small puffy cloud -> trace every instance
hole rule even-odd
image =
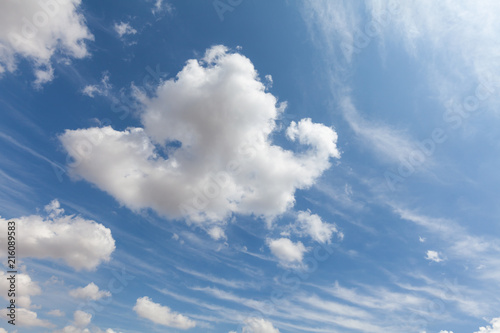
[[[428,250],[426,254],[426,258],[425,259],[436,262],[438,263],[443,261],[444,259],[441,258],[439,253],[435,251],[429,250]]]
[[[115,23],[114,28],[114,29],[121,39],[124,35],[132,35],[137,33],[137,30],[131,27],[129,23],[125,22],[121,22],[119,23]]]
[[[104,73],[103,75],[100,83],[95,85],[88,85],[83,88],[82,93],[83,94],[89,97],[93,98],[97,95],[103,96],[107,96],[112,86],[109,82],[109,75],[108,73]]]
[[[273,83],[273,79],[271,75],[267,75],[265,76],[266,84],[266,88],[268,89],[272,88]]]
[[[74,314],[74,324],[79,327],[85,327],[90,324],[92,317],[92,315],[83,311],[79,310],[76,310]]]
[[[155,323],[160,325],[182,329],[187,329],[195,327],[196,323],[187,317],[178,313],[172,312],[170,308],[153,302],[149,297],[143,297],[136,300],[136,304],[133,309],[139,316],[150,320]]]
[[[100,299],[104,297],[108,297],[112,294],[108,291],[103,291],[99,290],[99,287],[92,282],[85,287],[83,288],[78,288],[70,291],[69,294],[73,297],[88,300],[93,300],[95,301]]]
[[[320,243],[330,243],[333,234],[337,234],[341,238],[344,236],[339,232],[334,224],[324,223],[319,216],[315,214],[312,214],[308,211],[299,211],[297,215],[297,226],[302,234],[305,234],[309,236],[314,240]]]
[[[117,333],[117,332],[109,328],[105,331],[104,331],[97,327],[92,327],[92,330],[86,327],[91,323],[92,318],[92,314],[79,310],[74,312],[74,316],[73,322],[69,325],[59,330],[54,331],[53,333],[112,333]]]
[[[453,333],[453,331],[448,331],[442,330],[438,333]]]
[[[87,326],[91,323],[92,315],[83,311],[79,310],[78,310],[74,312],[74,319],[72,325],[65,326],[64,328],[60,330],[54,331],[54,333],[91,333],[89,329],[85,328]]]
[[[272,254],[278,258],[282,264],[296,263],[301,263],[303,258],[304,254],[307,250],[303,244],[300,241],[296,243],[287,238],[281,238],[273,240],[269,239],[268,238],[267,242]]]
[[[50,65],[43,69],[36,69],[34,73],[35,75],[34,87],[39,88],[42,86],[46,83],[52,81],[54,77],[54,71],[53,69]]]
[[[164,0],[156,0],[154,6],[152,10],[153,15],[166,12],[166,13],[170,13],[173,11],[173,7],[171,4]]]
[[[53,326],[48,320],[39,319],[37,313],[24,308],[16,308],[16,325],[30,327],[51,327]],[[3,318],[7,318],[7,309],[2,309],[0,312]]]
[[[227,239],[227,238],[224,231],[221,227],[217,226],[215,226],[208,230],[208,234],[215,240],[223,239]]]
[[[48,216],[44,217],[37,215],[26,216],[7,220],[0,218],[0,224],[7,225],[7,221],[15,221],[18,233],[22,235],[18,240],[18,256],[23,257],[62,259],[70,266],[78,270],[83,269],[91,270],[97,267],[101,262],[108,261],[115,248],[115,243],[110,230],[97,222],[73,215],[63,215],[64,211],[56,199],[46,209]],[[7,242],[5,227],[0,232],[0,246],[5,247]]]
[[[495,318],[490,321],[491,326],[481,327],[480,326],[479,331],[473,333],[500,333],[500,317],[497,318]]]
[[[272,323],[268,321],[261,318],[250,318],[245,320],[245,325],[242,330],[242,333],[281,333],[278,329],[274,327]]]
[[[93,40],[93,36],[89,31],[79,9],[82,0],[75,0],[61,1],[50,0],[46,1],[29,1],[25,2],[13,1],[0,1],[0,68],[11,72],[15,70],[19,58],[25,58],[33,62],[36,77],[35,86],[39,86],[52,80],[54,76],[52,65],[52,57],[58,53],[75,58],[82,58],[88,55],[85,41]]]
[[[20,273],[22,274],[17,274],[15,280],[17,292],[16,293],[16,305],[25,308],[31,308],[31,296],[38,295],[41,293],[41,289],[36,282],[32,281],[30,276],[24,273]],[[10,275],[8,273],[0,272],[0,294],[7,300],[11,299],[7,296],[10,286],[10,282],[8,279]]]
[[[419,242],[424,243],[426,240],[426,238],[419,236]]]
[[[121,203],[134,211],[151,208],[163,216],[205,224],[207,230],[225,220],[233,213],[263,217],[269,220],[283,213],[295,204],[295,190],[309,188],[330,165],[330,159],[340,157],[336,144],[338,135],[332,128],[305,119],[291,123],[286,132],[288,140],[309,148],[295,153],[272,143],[272,134],[278,130],[276,121],[285,108],[285,103],[278,103],[276,97],[266,91],[251,61],[241,54],[229,52],[224,46],[214,46],[206,51],[204,58],[200,60],[190,59],[175,78],[161,82],[153,96],[135,92],[142,106],[141,121],[143,126],[118,131],[109,127],[68,130],[59,137],[63,146],[75,161],[70,168],[73,177],[86,180],[111,195]]]

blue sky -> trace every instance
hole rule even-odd
[[[16,221],[18,231],[17,326],[8,325],[3,309],[0,333],[26,332],[79,333],[198,332],[251,333],[335,332],[500,333],[500,233],[498,196],[500,76],[498,40],[500,5],[493,1],[436,2],[303,0],[270,2],[243,0],[197,1],[151,0],[110,2],[33,0],[24,2],[5,1],[0,6],[0,194],[1,248],[6,248],[7,221]],[[6,252],[2,251],[1,300],[7,307]]]

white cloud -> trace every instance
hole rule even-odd
[[[283,238],[273,240],[269,239],[268,238],[267,242],[272,254],[278,258],[282,264],[297,263],[301,263],[303,258],[304,254],[307,250],[299,240],[296,244],[289,239]]]
[[[438,252],[432,250],[428,250],[426,254],[426,259],[431,261],[438,262],[438,263],[443,261],[443,260]]]
[[[293,206],[295,201],[294,194],[296,190],[309,188],[323,172],[330,167],[330,157],[339,158],[340,154],[336,147],[337,135],[333,129],[306,119],[292,123],[286,132],[288,139],[311,148],[303,152],[294,153],[271,143],[271,135],[277,128],[275,121],[285,107],[283,103],[278,106],[276,97],[267,92],[250,60],[242,55],[230,52],[222,45],[209,48],[201,61],[191,59],[175,78],[161,83],[153,98],[137,92],[137,97],[144,107],[140,117],[144,128],[129,128],[123,131],[116,131],[110,127],[69,130],[59,137],[64,147],[76,161],[70,169],[73,176],[85,179],[113,196],[121,203],[134,210],[150,208],[169,218],[187,218],[192,221],[219,223],[233,213],[248,214],[271,219]]]
[[[385,311],[395,311],[404,307],[416,307],[423,308],[426,303],[426,298],[407,293],[394,292],[384,288],[371,286],[367,286],[368,292],[363,292],[358,289],[351,289],[343,287],[336,281],[332,288],[321,288],[325,291],[335,297],[366,308],[379,309]]]
[[[127,22],[121,22],[119,23],[115,23],[114,28],[117,33],[121,39],[124,35],[132,35],[137,33],[137,30],[131,27],[129,23]]]
[[[490,321],[491,326],[481,327],[478,329],[480,330],[474,333],[500,333],[500,317],[497,318],[495,318]]]
[[[265,75],[266,84],[266,88],[268,89],[272,88],[273,84],[273,79],[271,75]]]
[[[95,95],[107,96],[112,86],[109,82],[109,74],[105,72],[102,77],[100,84],[96,85],[86,85],[82,91],[82,95],[83,94],[94,99]]]
[[[244,321],[245,325],[242,330],[242,333],[280,333],[280,331],[274,327],[272,323],[264,319],[260,318],[249,318]]]
[[[500,28],[500,24],[495,15],[500,9],[500,5],[497,1],[491,0],[482,1],[481,6],[466,2],[437,2],[427,0],[416,3],[401,2],[397,4],[397,15],[391,16],[389,23],[383,31],[387,37],[400,38],[404,43],[409,53],[414,55],[431,50],[435,55],[446,58],[451,64],[463,64],[477,74],[486,69],[499,70],[496,59],[500,51],[498,47],[499,36],[495,33]],[[377,18],[389,11],[389,3],[379,0],[369,1],[368,8],[373,18]],[[449,20],[443,20],[443,16],[454,18]],[[453,69],[452,65],[445,70]]]
[[[73,297],[88,300],[93,300],[95,301],[100,299],[104,297],[108,297],[112,294],[108,291],[103,291],[99,290],[99,287],[92,282],[85,287],[83,288],[78,288],[70,291],[69,294]]]
[[[326,47],[329,54],[336,54],[338,53],[350,63],[353,56],[353,49],[352,44],[355,39],[354,33],[360,20],[358,14],[358,5],[354,2],[334,2],[327,0],[306,0],[304,4],[303,14],[311,32],[319,32],[321,39],[319,40],[322,46]],[[336,34],[336,40],[330,38]],[[331,59],[335,61],[338,56]],[[342,40],[342,43],[337,42]]]
[[[499,258],[500,251],[499,240],[494,237],[488,236],[476,236],[453,220],[442,218],[438,218],[421,215],[417,212],[393,205],[394,211],[401,216],[402,219],[410,221],[426,229],[441,238],[443,246],[446,246],[447,257],[455,260],[472,262],[475,267],[482,268],[475,271],[475,278],[490,279],[494,281],[500,281]]]
[[[448,331],[442,330],[438,333],[453,333],[453,331]]]
[[[156,0],[154,6],[152,10],[153,15],[157,15],[156,14],[165,12],[170,13],[172,12],[174,8],[173,7],[171,4],[164,0]]]
[[[344,116],[352,129],[361,140],[366,144],[372,147],[377,154],[382,158],[394,163],[400,163],[402,159],[407,159],[419,152],[417,143],[412,140],[404,131],[396,129],[384,124],[366,120],[361,116],[352,102],[351,98],[346,96],[341,101],[341,105]],[[428,162],[431,157],[423,155],[423,163]]]
[[[500,23],[495,16],[500,10],[500,3],[494,0],[484,0],[479,7],[473,2],[436,1],[428,0],[413,2],[371,0],[360,3],[321,1],[309,1],[305,1],[304,15],[314,39],[319,47],[326,50],[329,63],[333,62],[336,72],[332,80],[342,81],[350,69],[353,58],[369,45],[378,43],[383,55],[386,50],[384,45],[388,42],[403,46],[410,57],[426,70],[430,84],[434,89],[444,106],[462,103],[478,86],[479,82],[490,81],[483,87],[483,96],[487,96],[488,101],[496,101],[493,105],[498,106],[498,94],[500,71],[497,59],[500,54],[500,36],[496,33],[500,28]],[[484,94],[484,88],[488,89],[490,94]],[[432,56],[433,62],[427,61]]]
[[[94,221],[73,215],[64,215],[58,201],[54,200],[46,209],[49,216],[44,217],[37,215],[26,216],[7,220],[0,218],[0,223],[7,226],[7,221],[14,220],[18,231],[22,236],[18,240],[18,256],[23,257],[62,259],[70,266],[78,270],[83,269],[91,270],[97,267],[101,262],[110,260],[111,253],[115,250],[115,242],[109,229]],[[6,241],[5,228],[0,233],[0,246],[5,247]]]
[[[74,316],[73,322],[69,325],[59,330],[54,331],[53,333],[102,333],[104,332],[99,328],[94,326],[92,329],[86,328],[91,322],[92,318],[92,314],[79,310],[74,312]],[[110,328],[109,328],[103,333],[117,333]]]
[[[224,230],[220,227],[218,226],[214,226],[216,227],[213,227],[208,230],[208,234],[215,240],[223,239],[227,239],[227,235],[226,237]]]
[[[30,327],[51,327],[53,326],[48,320],[39,319],[37,313],[24,308],[16,308],[16,322],[15,320],[16,325]],[[2,309],[0,312],[3,318],[7,318],[7,309]]]
[[[170,308],[153,302],[149,297],[141,297],[143,298],[138,298],[136,304],[133,309],[139,316],[150,320],[155,323],[169,327],[172,327],[182,329],[188,329],[196,326],[196,323],[187,317],[178,313],[172,312]]]
[[[312,239],[318,242],[323,243],[330,243],[333,233],[338,234],[339,237],[342,238],[343,234],[339,232],[334,224],[325,223],[321,219],[321,217],[315,214],[311,214],[310,211],[299,211],[297,215],[297,220],[299,229],[301,229],[302,233],[309,235]]]
[[[92,317],[92,315],[83,311],[79,310],[78,310],[74,312],[74,324],[79,327],[85,327],[90,324]]]
[[[25,308],[31,308],[31,296],[39,295],[42,291],[36,282],[32,281],[30,276],[24,273],[16,274],[15,282],[16,284],[16,305]],[[8,279],[11,274],[0,272],[0,294],[7,300],[11,299],[10,298],[7,291],[10,289],[10,282]]]
[[[36,78],[35,85],[39,86],[53,79],[53,70],[51,65],[52,57],[57,53],[76,58],[82,58],[88,55],[85,40],[94,40],[86,25],[83,16],[78,12],[82,0],[71,0],[67,1],[31,1],[27,2],[5,1],[0,1],[0,64],[2,69],[12,72],[16,69],[16,65],[19,57],[26,58],[33,63]]]
[[[46,68],[41,69],[39,68],[35,70],[35,77],[34,86],[38,88],[42,86],[46,83],[52,81],[54,77],[54,72],[53,68],[49,65],[47,65]]]

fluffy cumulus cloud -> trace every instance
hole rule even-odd
[[[112,295],[109,291],[105,291],[99,290],[99,287],[92,282],[85,287],[81,288],[77,288],[70,291],[70,295],[73,297],[82,299],[87,300],[91,300],[95,301],[100,299],[104,297],[108,297]]]
[[[18,241],[18,256],[23,257],[61,259],[76,270],[84,269],[90,270],[96,268],[102,261],[109,261],[111,255],[115,248],[115,243],[110,230],[97,222],[73,215],[64,215],[64,211],[56,199],[46,207],[47,216],[32,215],[8,220],[0,218],[0,224],[7,225],[8,221],[14,220],[19,234],[23,235]],[[7,240],[5,230],[0,232],[0,246],[5,247]]]
[[[16,282],[16,288],[18,292],[16,294],[16,305],[25,308],[31,308],[31,296],[39,295],[42,292],[39,286],[36,282],[32,281],[30,276],[24,273],[16,274],[15,284]],[[11,276],[5,272],[0,272],[0,290],[1,294],[6,300],[10,300],[7,292],[10,288],[11,282],[7,279]]]
[[[155,303],[148,297],[144,297],[137,299],[136,304],[133,309],[139,316],[150,320],[155,323],[160,325],[182,329],[187,329],[195,327],[196,323],[192,320],[185,316],[171,311],[169,307],[165,306]]]
[[[33,1],[0,1],[0,73],[6,70],[11,72],[15,70],[19,57],[26,58],[34,64],[36,79],[34,83],[38,86],[53,79],[53,70],[51,64],[51,59],[57,52],[73,58],[82,58],[88,55],[85,40],[94,40],[86,25],[83,16],[78,12],[82,0],[45,0]]]
[[[92,315],[80,310],[74,312],[73,319],[74,317],[72,324],[65,327],[59,330],[54,331],[53,333],[118,333],[109,327],[105,332],[97,327],[93,327],[90,329],[86,327],[90,324],[92,319]]]
[[[272,323],[268,321],[261,318],[250,318],[245,320],[245,325],[242,330],[242,333],[281,333],[278,329],[274,327]]]
[[[443,261],[444,260],[437,251],[429,250],[428,250],[426,254],[426,259],[431,261],[436,262],[438,263]]]
[[[490,325],[491,323],[491,326],[481,327],[478,329],[480,330],[474,333],[500,333],[500,317],[499,317],[491,320]]]
[[[310,236],[314,240],[321,243],[330,243],[333,235],[336,234],[341,238],[343,237],[343,234],[337,230],[336,226],[333,224],[326,223],[321,220],[321,217],[315,214],[312,214],[308,211],[300,211],[297,216],[297,226],[300,233]]]
[[[307,250],[303,244],[300,241],[295,243],[287,238],[281,238],[277,239],[268,239],[267,242],[272,254],[278,258],[282,264],[301,263],[303,258],[304,254]]]
[[[286,107],[267,91],[250,60],[239,53],[231,53],[221,45],[208,49],[202,60],[190,59],[175,78],[160,83],[153,97],[137,92],[137,98],[143,106],[141,117],[143,126],[117,131],[110,127],[68,130],[59,137],[64,147],[75,160],[71,167],[73,176],[85,179],[113,196],[121,203],[134,210],[150,208],[169,218],[187,218],[195,222],[222,221],[232,213],[248,214],[271,219],[293,206],[295,190],[309,188],[330,165],[330,160],[340,156],[336,146],[337,134],[332,128],[305,119],[291,123],[286,132],[286,138],[308,148],[295,153],[272,143],[271,136],[277,129],[276,120]]]
[[[85,327],[90,324],[92,317],[92,315],[83,311],[79,310],[76,310],[74,314],[74,324],[79,327]]]

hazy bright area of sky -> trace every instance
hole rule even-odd
[[[331,332],[500,333],[500,175],[500,93],[500,3],[496,1],[309,0],[299,1],[206,0],[186,1],[8,0],[0,2],[0,259],[0,333],[100,333],[175,332],[260,333]],[[16,221],[16,326],[11,325],[7,251],[7,221]]]

